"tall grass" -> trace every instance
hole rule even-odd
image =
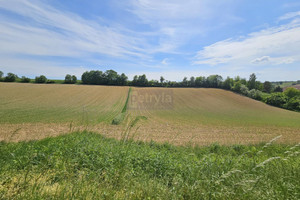
[[[276,144],[249,146],[236,145],[232,146],[222,146],[215,144],[205,147],[177,147],[167,144],[135,142],[129,139],[120,141],[106,138],[100,135],[87,132],[76,132],[71,134],[37,141],[14,143],[8,143],[0,142],[0,199],[300,199],[300,159],[299,155],[300,145],[282,145]]]

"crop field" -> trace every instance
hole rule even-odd
[[[87,125],[104,124],[110,124],[111,120],[122,110],[128,93],[128,87],[113,87],[70,85],[46,85],[38,84],[0,83],[0,140],[6,140],[13,134],[12,140],[24,140],[37,139],[53,135],[57,135],[66,132],[75,127],[83,127]]]
[[[300,141],[300,113],[285,110],[270,106],[258,101],[221,89],[187,88],[166,89],[160,88],[134,88],[132,94],[129,104],[129,113],[134,116],[146,116],[148,120],[139,129],[141,138],[150,138],[157,141],[171,141],[177,144],[189,143],[206,145],[215,142],[223,144],[234,144],[238,143],[242,144],[257,143],[270,140],[272,138],[282,134],[282,142],[286,142],[291,143]],[[170,95],[172,101],[169,105],[165,96]],[[165,98],[165,102],[156,101],[160,97]],[[159,97],[153,98],[151,103],[150,100],[150,95]],[[137,106],[136,101],[145,102]],[[148,96],[148,103],[146,101]]]
[[[132,88],[126,111],[127,119],[119,125],[111,125],[112,120],[122,111],[127,98],[129,87],[70,85],[40,85],[36,84],[0,83],[0,122],[1,126],[0,135],[0,140],[13,141],[40,139],[50,136],[55,136],[75,130],[83,130],[87,129],[111,137],[120,138],[128,122],[135,117],[142,116],[136,129],[132,130],[137,140],[147,141],[168,142],[178,145],[190,144],[195,145],[208,145],[216,142],[220,144],[253,144],[267,141],[279,135],[283,136],[279,142],[288,143],[300,142],[300,113],[279,109],[237,94],[220,89],[194,88],[175,88],[171,89],[161,88]]]

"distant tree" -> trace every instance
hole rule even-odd
[[[166,79],[162,76],[161,75],[160,80],[161,85],[163,85],[163,84],[165,80]]]
[[[68,73],[65,77],[64,83],[69,84],[73,83],[72,82],[72,76],[69,74]]]
[[[1,82],[4,74],[1,70],[0,72],[0,80]]]
[[[222,80],[223,80],[222,76],[218,75],[210,75],[210,76],[206,78],[208,79],[206,79],[208,87],[215,88],[220,88],[222,85]]]
[[[249,90],[254,89],[256,89],[256,75],[253,73],[252,73],[249,78],[249,80],[247,84],[247,85],[249,89]]]
[[[182,86],[185,87],[189,86],[188,85],[188,82],[187,77],[184,77],[182,82]]]
[[[242,87],[241,81],[236,81],[238,82],[235,82],[232,88],[233,91],[240,93],[241,85]]]
[[[191,78],[190,76],[189,86],[191,87],[195,87],[195,78],[193,75]]]
[[[123,72],[118,78],[118,85],[123,85],[121,86],[127,85],[127,82],[128,78]]]
[[[198,87],[206,87],[206,78],[203,76],[199,76],[201,77],[196,77],[195,82],[195,86]]]
[[[73,84],[76,84],[77,82],[77,77],[74,75],[72,75],[72,79],[71,80]]]
[[[105,84],[112,85],[117,85],[117,82],[119,78],[119,76],[117,72],[113,70],[107,70],[104,74],[104,84],[107,85]]]
[[[275,87],[274,92],[283,92],[283,90],[280,86],[276,86],[278,87]]]
[[[263,91],[269,93],[271,93],[272,89],[272,83],[268,81],[265,81],[263,84],[263,89],[264,87]]]
[[[231,78],[229,77],[228,76],[222,84],[222,88],[229,90],[233,87],[234,83],[234,80]]]
[[[15,82],[17,78],[17,75],[16,75],[12,73],[8,73],[6,77],[4,79],[5,82]]]
[[[23,76],[21,78],[21,82],[24,83],[28,83],[32,80],[30,78]]]
[[[67,74],[65,77],[64,83],[69,84],[75,84],[77,81],[77,77],[74,75]]]
[[[47,82],[47,78],[43,75],[41,75],[36,77],[35,78],[35,83],[46,83]]]

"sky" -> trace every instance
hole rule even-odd
[[[125,73],[131,80],[134,75],[146,74],[148,79],[159,79],[162,75],[166,80],[179,81],[186,77],[218,74],[225,78],[239,76],[246,78],[253,72],[257,75],[258,80],[265,81],[300,80],[300,0],[228,0],[224,1],[200,0],[91,0],[0,0],[0,70],[6,73],[13,72],[20,76],[34,77],[42,74],[53,79],[63,79],[66,74],[74,74],[80,79],[82,73],[91,70],[98,70],[105,71],[111,68],[119,73]]]

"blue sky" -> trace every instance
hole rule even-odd
[[[228,0],[224,1],[200,0],[94,0],[0,0],[0,70],[4,72],[10,72],[31,77],[42,74],[50,78],[56,78],[63,79],[67,73],[76,75],[80,77],[83,72],[89,70],[102,70],[113,69],[120,73],[124,72],[131,78],[135,75],[146,74],[149,79],[158,79],[162,75],[168,80],[181,80],[185,76],[205,76],[216,74],[233,77],[237,75],[248,78],[251,73],[256,73],[259,80],[263,81],[296,80],[300,80],[300,1],[293,0]]]

